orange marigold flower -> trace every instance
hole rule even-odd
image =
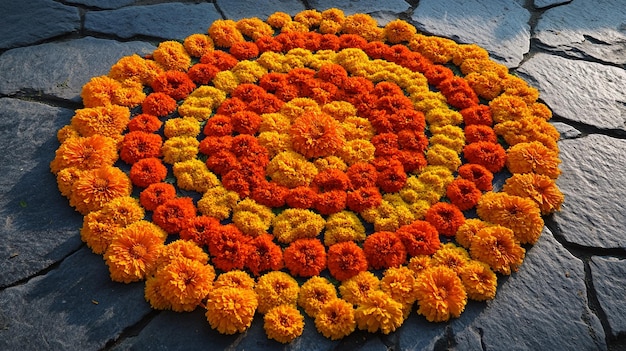
[[[261,117],[257,113],[250,111],[243,111],[232,114],[231,119],[232,126],[234,131],[240,134],[246,134],[253,135],[257,133],[262,122]]]
[[[175,100],[180,100],[186,98],[196,87],[195,83],[190,79],[188,75],[183,72],[175,71],[166,71],[154,79],[151,86],[155,92],[165,93],[170,96]],[[152,113],[149,111],[145,111],[143,112],[158,115],[157,113]]]
[[[468,296],[471,300],[482,301],[489,300],[495,297],[497,285],[497,276],[486,263],[480,261],[472,260],[465,265],[465,266],[461,271],[460,276]]]
[[[377,177],[377,184],[380,188],[382,190],[388,193],[392,193],[397,192],[405,186],[407,180],[407,176],[403,164],[394,159],[381,159],[377,163],[376,167],[379,171]]]
[[[121,82],[128,80],[133,80],[141,82],[142,84],[149,85],[155,76],[162,73],[163,69],[159,64],[154,61],[145,59],[136,54],[123,57],[116,63],[112,66],[109,72],[110,77]]]
[[[361,212],[367,209],[374,208],[378,206],[382,203],[382,196],[379,191],[377,187],[362,187],[347,193],[346,204],[349,209],[355,212]]]
[[[494,131],[491,127],[484,125],[480,125],[477,124],[473,125],[467,125],[464,130],[466,141],[468,144],[478,142],[486,142],[497,143],[497,137]]]
[[[127,283],[144,279],[156,266],[160,251],[164,245],[164,238],[152,231],[140,226],[131,226],[119,231],[110,244],[104,254],[104,258],[106,263],[109,268],[111,279],[115,281]]]
[[[188,69],[191,64],[191,58],[181,43],[174,41],[166,41],[159,44],[158,48],[151,54],[154,60],[166,70],[185,71]]]
[[[462,212],[454,205],[442,202],[438,202],[432,206],[425,214],[425,220],[434,226],[440,234],[447,236],[454,236],[459,227],[465,222],[465,218]]]
[[[156,116],[144,113],[133,117],[128,124],[128,128],[131,132],[135,131],[139,131],[149,133],[153,133],[159,130],[163,124]]]
[[[352,15],[346,16],[342,26],[342,32],[346,34],[358,34],[364,37],[367,41],[371,41],[380,40],[383,35],[383,29],[378,27],[376,20],[371,16],[367,14],[357,13]]]
[[[233,68],[238,62],[238,61],[235,57],[224,51],[218,50],[208,52],[201,57],[200,63],[212,65],[216,67],[221,71],[229,70]],[[218,113],[223,113],[222,111]]]
[[[83,101],[84,106],[90,108],[88,107],[104,106],[114,104],[115,92],[120,89],[122,89],[122,84],[115,79],[104,76],[92,77],[82,88],[80,95]]]
[[[365,187],[375,187],[377,180],[377,172],[375,167],[368,163],[360,162],[351,165],[346,172],[347,175],[353,188],[357,189]]]
[[[128,108],[122,106],[112,105],[81,109],[77,110],[71,121],[71,126],[82,136],[86,137],[98,134],[104,136],[116,138],[125,130],[130,120],[130,112]]]
[[[439,234],[434,226],[426,221],[417,220],[407,225],[402,226],[396,231],[396,235],[399,237],[406,249],[409,256],[430,255],[434,253],[439,249],[441,244],[439,238]]]
[[[146,210],[153,211],[160,205],[171,199],[174,199],[176,196],[176,191],[173,185],[166,183],[155,183],[150,185],[140,193],[139,199],[141,204]]]
[[[468,218],[459,228],[455,236],[456,242],[460,245],[469,250],[472,241],[474,237],[478,231],[491,225],[491,224],[484,221],[480,219],[474,218]]]
[[[452,243],[447,243],[441,247],[438,251],[433,254],[431,264],[433,266],[445,266],[451,269],[457,273],[458,275],[469,261],[470,257],[469,253],[463,248],[457,246]]]
[[[469,180],[473,182],[479,190],[486,191],[491,191],[493,187],[492,183],[493,179],[493,175],[488,169],[481,165],[471,163],[467,163],[458,168],[458,173],[461,178]]]
[[[76,210],[83,214],[100,209],[108,202],[118,197],[131,195],[132,185],[130,180],[124,172],[117,168],[109,166],[104,167],[92,169],[81,173],[78,179],[72,185],[70,204],[76,208]]]
[[[221,70],[216,66],[209,64],[198,63],[192,66],[187,73],[190,79],[195,83],[199,85],[206,85],[210,83]]]
[[[507,151],[507,167],[511,173],[535,173],[548,176],[549,177],[555,179],[560,175],[561,171],[558,166],[561,162],[556,151],[551,150],[539,142],[534,141],[529,143],[520,143],[510,147]]]
[[[261,19],[252,17],[254,18],[248,18],[240,19],[236,24],[236,28],[244,35],[250,38],[255,41],[263,37],[268,36],[273,36],[274,32],[270,25],[262,21]]]
[[[177,312],[192,311],[205,299],[212,288],[215,277],[215,269],[210,265],[201,263],[201,262],[183,257],[179,257],[166,266],[156,271],[155,278],[160,281],[159,291],[162,295],[171,305],[172,310]]]
[[[261,181],[258,185],[253,188],[250,196],[254,200],[260,204],[266,206],[274,208],[280,207],[284,206],[286,198],[290,192],[289,188],[284,187],[272,182],[265,181]]]
[[[163,296],[162,289],[164,285],[161,280],[157,279],[153,276],[151,276],[146,279],[146,282],[144,292],[144,296],[146,300],[152,308],[159,310],[164,310],[171,309],[172,307],[171,303]]]
[[[173,112],[176,111],[177,105],[176,100],[167,94],[162,92],[155,92],[148,95],[142,104],[142,113],[148,114],[160,117],[164,117]]]
[[[333,154],[343,146],[345,141],[338,122],[327,114],[319,112],[309,111],[294,120],[290,129],[293,148],[307,158],[329,156]]]
[[[463,156],[471,163],[482,165],[490,171],[495,173],[502,169],[507,161],[507,154],[503,147],[496,143],[480,141],[482,142],[477,142],[466,145],[463,149]]]
[[[365,254],[361,248],[352,241],[345,241],[333,245],[329,247],[328,256],[328,268],[332,276],[338,280],[343,281],[357,275],[359,272],[367,270],[368,266],[367,260]]]
[[[367,300],[363,301],[355,310],[355,318],[359,329],[368,331],[373,333],[379,331],[384,334],[388,334],[400,327],[404,320],[403,307],[401,303],[396,301],[386,293],[379,290],[369,292]]]
[[[520,246],[519,241],[515,238],[512,230],[508,228],[497,225],[484,228],[478,231],[471,243],[470,250],[470,254],[473,259],[481,261],[487,264],[496,272],[506,275],[510,275],[512,271],[517,271],[519,266],[522,264],[525,254],[525,249]]]
[[[168,233],[171,234],[180,232],[188,221],[196,216],[196,209],[191,198],[187,197],[181,197],[168,200],[164,203],[160,205],[154,210],[153,217],[153,222],[162,228]]]
[[[285,266],[288,268],[292,275],[305,277],[309,277],[317,275],[324,269],[326,268],[326,253],[323,244],[317,239],[312,239],[304,238],[293,241],[284,251],[284,256]]]
[[[208,36],[204,34],[193,34],[184,39],[183,45],[188,54],[195,57],[200,57],[214,49],[214,45],[212,39]]]
[[[418,255],[411,258],[407,266],[410,270],[414,272],[415,276],[418,277],[424,271],[432,266],[432,260],[431,256],[427,255]]]
[[[363,249],[368,261],[370,267],[376,269],[394,267],[401,265],[406,261],[406,250],[402,242],[398,236],[392,232],[381,231],[369,235],[364,242]]]
[[[258,278],[257,283],[254,289],[259,299],[258,312],[266,314],[271,308],[282,305],[290,305],[295,308],[300,288],[297,281],[287,273],[279,271],[274,271],[265,274]]]
[[[139,160],[131,166],[130,174],[130,178],[133,184],[140,187],[146,187],[154,183],[159,183],[165,179],[167,175],[167,168],[165,167],[160,159],[152,157]]]
[[[399,302],[405,306],[413,304],[417,298],[416,290],[415,288],[417,281],[415,276],[412,270],[405,266],[401,266],[399,267],[393,267],[388,269],[383,273],[383,277],[381,280],[381,290],[391,296],[394,300]]]
[[[483,195],[476,208],[478,214],[483,220],[509,228],[513,231],[516,238],[523,244],[529,243],[534,244],[538,239],[543,229],[544,223],[538,205],[531,199],[510,195],[506,193],[490,193]]]
[[[95,135],[90,137],[76,137],[65,140],[55,152],[55,158],[50,164],[51,171],[56,174],[60,171],[67,168],[74,168],[77,170],[83,170],[99,168],[105,166],[112,166],[118,159],[117,149],[115,141],[111,138],[99,135]]]
[[[235,269],[239,270],[243,269],[250,253],[252,252],[253,248],[249,243],[250,237],[244,235],[238,228],[231,224],[224,226],[220,226],[214,229],[210,235],[208,244],[209,252],[213,257],[212,261],[216,268],[225,271],[229,271]]]
[[[466,126],[471,125],[481,125],[492,126],[493,122],[490,108],[485,105],[476,105],[460,110],[460,112],[463,117],[464,122]]]
[[[315,323],[316,329],[326,337],[332,340],[338,340],[352,333],[356,326],[356,321],[354,315],[354,309],[351,303],[339,298],[334,298],[323,305],[315,317]]]
[[[206,304],[206,311],[205,315],[212,328],[223,334],[229,335],[243,332],[249,328],[252,323],[258,302],[256,294],[253,290],[235,288],[231,287],[213,288],[209,293]]]
[[[113,221],[114,223],[124,227],[127,226],[144,218],[145,214],[144,210],[135,198],[128,196],[124,196],[122,197],[118,197],[108,202],[103,206],[101,211],[102,215]]]
[[[302,334],[304,327],[304,318],[296,307],[289,305],[280,305],[269,310],[264,317],[264,329],[269,339],[273,339],[285,344],[290,342]]]
[[[459,317],[465,308],[467,301],[467,294],[461,280],[453,270],[442,266],[430,268],[424,271],[419,277],[416,289],[417,299],[419,305],[418,314],[425,316],[428,321],[433,322],[440,322],[447,321],[452,317]]]
[[[337,298],[337,293],[334,285],[327,279],[323,277],[315,276],[308,279],[300,288],[298,299],[298,305],[303,308],[306,313],[312,318],[315,318],[317,314],[321,309],[325,303]]]
[[[538,204],[542,214],[545,215],[560,210],[560,207],[564,200],[564,196],[556,184],[554,179],[544,175],[532,173],[521,174],[517,173],[507,179],[503,187],[503,191],[514,196],[518,196],[531,199]]]
[[[213,285],[214,289],[223,288],[232,288],[244,290],[254,290],[255,282],[253,278],[247,273],[243,271],[239,270],[234,270],[220,274],[216,280]]]
[[[209,235],[213,229],[220,225],[219,221],[216,218],[208,216],[196,216],[196,217],[189,219],[182,229],[179,234],[182,239],[191,241],[200,246],[203,245],[207,245],[209,241]]]
[[[250,242],[252,249],[247,258],[245,265],[255,276],[259,276],[261,272],[269,270],[276,271],[282,269],[284,265],[283,252],[279,246],[273,242],[273,237],[269,234],[262,234],[252,239]]]
[[[416,28],[410,24],[402,20],[398,19],[385,24],[384,31],[385,37],[388,42],[395,44],[402,42],[406,42],[410,41],[417,32]]]
[[[475,184],[474,182],[461,178],[457,178],[447,186],[446,195],[453,205],[457,206],[462,211],[468,210],[476,206],[482,194]]]
[[[491,110],[494,122],[499,123],[506,121],[513,121],[520,120],[531,115],[530,109],[524,100],[520,97],[507,94],[503,94],[490,101],[489,106]]]
[[[339,288],[340,293],[343,299],[355,305],[359,305],[367,301],[371,292],[380,290],[380,281],[371,271],[361,271],[356,275],[342,282]]]
[[[208,255],[197,245],[194,242],[185,240],[176,240],[169,243],[161,249],[157,263],[157,269],[168,265],[175,260],[182,258],[185,258],[197,261],[203,264],[207,264],[209,259]]]
[[[232,121],[230,116],[218,114],[216,114],[207,120],[206,124],[202,132],[207,136],[212,136],[216,137],[227,136],[231,135],[234,131]],[[200,143],[200,151],[204,153],[210,154],[214,152],[207,152],[203,151],[203,145],[204,141]],[[224,146],[223,143],[218,143],[222,146]],[[227,150],[231,147],[226,146]]]
[[[346,208],[347,198],[347,194],[345,191],[337,190],[332,190],[321,193],[317,193],[315,201],[313,205],[316,210],[323,215],[327,215],[339,212]]]
[[[258,57],[259,53],[259,50],[256,44],[250,42],[242,41],[244,42],[239,42],[232,44],[229,51],[231,55],[232,55],[239,60],[249,60]]]
[[[83,220],[83,225],[80,230],[81,240],[86,243],[89,248],[96,254],[104,254],[104,253],[111,242],[113,238],[122,227],[107,216],[103,215],[101,211],[93,211],[86,215]]]
[[[312,208],[314,204],[318,194],[314,190],[307,186],[299,186],[289,190],[289,194],[286,196],[285,201],[288,206],[292,208],[305,209]]]
[[[236,22],[231,20],[215,20],[211,25],[208,30],[209,35],[212,38],[215,45],[220,47],[229,48],[236,43],[245,41],[241,32],[237,29]]]
[[[158,157],[161,155],[162,138],[156,134],[135,131],[126,134],[123,139],[120,151],[120,158],[128,164],[133,164],[141,159],[147,158]]]

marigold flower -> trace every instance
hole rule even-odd
[[[497,142],[497,138],[496,134],[492,128],[488,126],[482,125],[467,125],[464,130],[467,143],[484,142],[488,142],[495,143]]]
[[[250,327],[258,304],[256,293],[252,290],[229,287],[213,288],[209,293],[206,304],[206,311],[205,315],[212,328],[223,334],[233,334],[239,332],[243,332]]]
[[[135,132],[131,132],[126,134],[123,139],[120,151],[120,158],[125,162],[131,165],[140,160],[146,158],[159,157],[161,154],[162,139],[159,135],[137,131]]]
[[[525,249],[520,246],[519,241],[515,238],[512,230],[508,228],[497,225],[484,228],[478,231],[471,242],[470,250],[470,254],[473,259],[481,261],[487,264],[496,272],[506,275],[510,275],[512,271],[517,271],[519,266],[522,264],[525,254]]]
[[[560,175],[561,171],[558,166],[561,162],[556,152],[548,148],[539,142],[534,141],[529,143],[521,143],[511,146],[507,151],[507,160],[506,164],[508,169],[511,173],[534,173],[548,176],[554,180]]]
[[[174,41],[166,41],[161,43],[160,43],[156,50],[152,53],[152,56],[156,62],[166,70],[181,71],[186,71],[191,64],[191,58],[181,43]]]
[[[84,106],[88,108],[90,107],[103,106],[114,104],[115,94],[116,91],[122,88],[122,84],[116,80],[107,76],[92,77],[82,88],[80,95],[83,101]]]
[[[317,193],[313,206],[318,212],[324,215],[328,215],[334,213],[340,212],[346,208],[347,199],[347,195],[345,191],[339,190],[329,190],[331,191],[321,192]]]
[[[195,158],[199,151],[199,143],[195,137],[181,136],[183,137],[174,137],[169,139],[164,142],[161,148],[161,151],[163,155],[163,162],[174,165],[179,162],[187,161]]]
[[[469,218],[459,227],[455,236],[456,242],[464,248],[469,249],[472,241],[477,232],[482,229],[492,225],[480,219],[474,218]]]
[[[258,312],[264,314],[274,307],[282,305],[289,305],[295,308],[300,288],[296,280],[288,274],[280,271],[274,271],[267,273],[258,278],[257,283],[254,289],[259,299]]]
[[[251,111],[243,111],[232,114],[231,121],[234,131],[240,134],[248,134],[253,135],[257,133],[262,122],[261,118],[258,114]]]
[[[368,236],[364,242],[363,249],[367,258],[370,267],[376,269],[394,267],[401,265],[406,261],[406,250],[402,242],[398,236],[391,232],[380,231]]]
[[[417,281],[412,270],[405,266],[401,266],[399,267],[393,267],[388,269],[383,273],[383,277],[381,280],[381,290],[391,296],[395,301],[399,302],[404,306],[411,306],[417,298],[415,286]]]
[[[427,159],[429,165],[443,166],[447,168],[451,171],[456,171],[462,163],[457,152],[449,147],[439,144],[435,144],[430,146],[427,152]]]
[[[155,224],[164,229],[167,233],[171,234],[180,232],[188,221],[196,216],[196,209],[190,197],[181,197],[168,200],[157,207],[154,211],[152,219]]]
[[[237,25],[235,21],[229,20],[215,20],[209,28],[208,33],[216,46],[227,48],[229,48],[236,43],[245,41],[241,32],[237,29]]]
[[[346,34],[358,34],[362,36],[368,41],[373,41],[382,39],[383,33],[383,29],[379,28],[376,20],[367,14],[358,13],[352,15],[346,16],[343,22],[342,27],[342,32]]]
[[[164,238],[144,227],[138,226],[130,226],[119,231],[108,246],[104,255],[105,262],[109,268],[111,279],[115,281],[127,283],[144,279],[156,266],[160,251],[164,245]]]
[[[346,204],[349,209],[355,212],[361,212],[367,209],[375,208],[379,206],[382,202],[382,196],[379,191],[377,187],[370,187],[364,188],[362,187],[347,193]]]
[[[267,18],[266,22],[271,26],[275,28],[281,28],[286,24],[292,21],[292,19],[290,15],[284,12],[274,12]]]
[[[245,266],[256,276],[260,275],[261,272],[269,270],[276,271],[282,269],[284,265],[283,252],[279,246],[273,242],[273,236],[266,234],[262,234],[253,238],[250,242],[252,249],[248,256]]]
[[[386,40],[392,44],[396,44],[402,42],[406,42],[410,41],[417,31],[416,28],[405,21],[399,19],[390,22],[385,25],[384,30]]]
[[[234,269],[239,270],[243,269],[247,260],[248,256],[253,249],[249,243],[251,238],[242,233],[236,226],[231,224],[224,226],[219,226],[213,229],[209,236],[209,240],[208,244],[209,252],[213,258],[212,261],[215,267],[223,271],[229,271]]]
[[[166,138],[171,138],[179,136],[184,136],[195,137],[199,135],[200,131],[200,124],[195,118],[189,117],[185,117],[181,118],[172,118],[168,119],[165,123],[164,131],[163,131]]]
[[[455,271],[455,273],[459,274],[468,262],[470,258],[469,254],[463,247],[459,247],[450,242],[450,243],[445,244],[436,252],[432,256],[432,260],[431,262],[432,266],[445,266]]]
[[[76,137],[65,140],[56,151],[54,160],[50,164],[50,168],[53,173],[57,174],[62,170],[68,168],[74,168],[77,170],[85,170],[98,168],[106,166],[112,166],[118,159],[117,149],[115,141],[111,138],[98,135],[88,137]]]
[[[419,277],[416,288],[417,300],[419,305],[418,314],[425,316],[428,321],[433,322],[440,322],[447,321],[452,317],[459,317],[465,308],[467,301],[467,294],[461,280],[453,270],[442,266],[426,269]]]
[[[464,147],[463,152],[464,157],[471,163],[482,165],[491,172],[497,172],[502,169],[507,161],[507,152],[497,143],[481,141],[469,144]]]
[[[234,207],[232,219],[233,223],[244,233],[252,236],[256,236],[267,232],[275,216],[269,207],[260,204],[249,198],[241,201]]]
[[[131,195],[132,185],[130,180],[126,174],[117,168],[109,166],[88,170],[80,173],[79,178],[73,182],[71,191],[70,204],[78,211],[84,215],[92,211],[99,210],[108,202],[118,197]]]
[[[510,195],[506,193],[486,193],[478,204],[476,209],[478,214],[483,220],[512,229],[517,240],[524,244],[528,243],[533,244],[536,242],[541,234],[544,224],[538,205],[531,199]]]
[[[144,292],[144,296],[146,300],[152,308],[159,310],[165,310],[173,308],[171,304],[166,297],[163,296],[162,290],[165,285],[162,280],[157,279],[153,276],[147,277]]]
[[[175,100],[180,100],[186,98],[196,87],[195,83],[183,72],[175,71],[166,71],[154,79],[151,86],[155,92],[165,93]],[[157,114],[150,111],[143,111],[146,113]]]
[[[86,243],[89,248],[96,254],[104,254],[107,248],[116,234],[122,227],[107,216],[103,215],[101,211],[94,211],[87,214],[83,219],[83,225],[80,230],[81,240]]]
[[[123,57],[111,67],[108,76],[121,82],[129,80],[135,80],[147,85],[151,84],[154,77],[159,74],[162,73],[163,69],[159,64],[154,61],[145,59],[136,54]]]
[[[317,197],[317,193],[311,188],[307,186],[298,186],[290,190],[285,199],[286,204],[291,208],[304,209],[308,209],[312,208],[315,202]]]
[[[163,124],[156,116],[144,113],[133,117],[128,124],[128,128],[131,132],[135,131],[139,131],[149,133],[153,133],[159,130]]]
[[[112,105],[106,106],[99,106],[77,110],[71,121],[71,125],[81,136],[88,137],[96,134],[114,138],[118,138],[126,128],[130,120],[130,112],[128,108],[122,106]]]
[[[377,177],[377,184],[380,189],[388,193],[393,193],[398,191],[403,188],[406,183],[407,177],[403,166],[398,160],[389,160],[381,159],[376,165],[376,167],[379,171]]]
[[[471,163],[467,163],[458,168],[458,173],[461,178],[469,180],[473,182],[479,190],[486,191],[491,191],[493,187],[492,183],[493,179],[493,175],[488,169],[481,165]]]
[[[558,152],[558,147],[557,142],[560,136],[560,135],[554,126],[541,117],[533,117],[527,117],[517,121],[507,121],[500,123],[494,127],[495,133],[502,136],[504,138],[508,145],[514,145],[519,143],[536,141],[540,142],[550,149]]]
[[[185,258],[197,261],[203,264],[207,264],[209,259],[208,255],[194,242],[185,240],[176,240],[169,243],[162,248],[159,254],[159,257],[157,261],[157,269],[166,266],[175,260],[182,258]]]
[[[459,228],[464,222],[465,218],[462,212],[454,205],[442,202],[438,202],[431,207],[425,214],[425,220],[435,227],[440,234],[447,236],[454,236]]]
[[[215,272],[214,268],[210,265],[183,257],[179,257],[166,266],[158,270],[155,275],[156,279],[161,281],[159,290],[163,297],[171,304],[172,310],[177,312],[192,311],[205,299],[212,288]]]
[[[369,163],[359,162],[360,163],[355,163],[348,167],[346,173],[350,181],[352,186],[356,189],[366,187],[364,188],[372,187],[376,185],[378,175],[375,167]]]
[[[482,301],[489,300],[495,297],[497,285],[497,276],[486,263],[479,261],[471,260],[464,266],[459,275],[462,281],[468,296],[471,300]]]
[[[484,105],[477,105],[460,110],[461,115],[463,116],[463,120],[466,126],[473,125],[479,125],[492,126],[493,122],[491,114],[491,111],[488,106]]]
[[[343,299],[355,305],[359,305],[367,301],[371,292],[380,290],[380,281],[374,274],[369,271],[361,271],[356,275],[342,282],[339,288],[340,293]]]
[[[280,153],[271,160],[267,167],[266,172],[269,177],[275,182],[291,189],[300,186],[308,186],[318,172],[318,171],[314,164],[306,160],[305,157],[293,151],[286,151]]]
[[[336,120],[324,113],[317,113],[309,112],[302,115],[294,120],[290,129],[293,148],[307,158],[327,156],[331,155],[341,148],[345,142],[341,128]]]
[[[128,196],[114,198],[103,206],[101,211],[102,215],[114,223],[123,227],[127,226],[144,218],[145,213],[143,209],[135,198]]]
[[[166,183],[155,183],[150,185],[140,193],[140,197],[139,197],[141,205],[148,211],[153,211],[160,205],[171,199],[176,198],[176,191],[173,185]]]
[[[560,210],[560,207],[564,200],[564,196],[552,178],[544,175],[532,173],[522,174],[517,173],[507,179],[503,187],[503,191],[514,196],[518,196],[531,199],[539,205],[542,215],[545,215]]]
[[[171,113],[175,111],[177,107],[176,100],[168,95],[164,93],[160,92],[155,92],[148,95],[142,104],[142,111],[143,113],[161,117],[166,116]]]
[[[197,204],[199,210],[202,214],[220,219],[221,220],[228,218],[239,200],[239,195],[233,191],[229,191],[222,186],[217,186],[207,190]]]
[[[326,337],[332,340],[338,340],[352,333],[356,327],[356,323],[353,305],[343,299],[335,298],[325,303],[318,312],[315,317],[315,323],[316,329]]]
[[[440,247],[439,234],[434,226],[425,221],[417,220],[408,225],[401,226],[396,232],[396,234],[402,242],[410,256],[425,255],[430,255],[436,252]]]
[[[274,32],[270,25],[264,22],[258,18],[244,18],[239,20],[236,24],[236,28],[244,35],[250,38],[255,41],[263,37],[268,36],[273,36]]]
[[[326,253],[323,244],[317,239],[302,238],[294,241],[284,250],[284,256],[285,266],[288,268],[292,275],[305,277],[309,277],[317,275],[324,269],[326,268]]]
[[[269,310],[264,317],[264,329],[268,337],[285,344],[290,342],[302,334],[304,327],[304,318],[296,307],[289,305],[280,305]]]
[[[449,184],[446,191],[446,195],[453,205],[457,206],[462,211],[468,210],[476,206],[482,194],[480,190],[476,186],[474,182],[462,178],[458,178]]]
[[[334,244],[329,247],[328,256],[328,267],[330,272],[333,277],[341,281],[348,279],[358,274],[359,272],[366,271],[368,266],[367,260],[363,250],[352,241],[345,241]]]
[[[207,52],[213,51],[214,45],[212,39],[208,36],[204,34],[193,34],[184,39],[183,45],[188,54],[195,57],[199,57],[203,56]]]
[[[237,42],[231,45],[229,53],[239,60],[249,60],[255,58],[259,55],[259,50],[256,44],[251,42],[247,42],[243,41],[244,42]]]
[[[337,298],[337,293],[335,287],[328,279],[319,276],[315,276],[308,279],[300,288],[298,299],[298,305],[303,308],[306,313],[312,318],[315,318],[318,313],[327,302]]]
[[[164,180],[167,175],[167,169],[160,160],[160,159],[152,157],[139,160],[131,166],[130,174],[130,178],[133,184],[140,187],[146,187],[154,183],[158,183]]]
[[[530,110],[524,100],[519,97],[507,94],[503,94],[490,101],[489,106],[491,110],[494,122],[499,123],[506,121],[513,121],[520,120],[526,117],[530,116]]]
[[[379,331],[386,335],[394,331],[401,325],[404,320],[403,307],[401,303],[396,301],[383,291],[378,290],[372,291],[368,294],[368,299],[362,302],[355,310],[355,318],[359,329],[368,331],[373,333]]]
[[[223,273],[218,276],[213,285],[213,289],[226,288],[234,288],[240,290],[247,290],[254,291],[255,282],[253,278],[247,273],[243,271],[239,270],[234,270],[227,272]]]
[[[417,278],[424,271],[429,268],[433,266],[432,264],[432,260],[431,256],[427,255],[418,255],[411,258],[407,266],[414,274]]]
[[[354,139],[346,142],[344,146],[338,151],[338,155],[346,164],[350,165],[358,163],[367,163],[374,160],[375,148],[373,144],[369,141],[364,139]]]
[[[184,227],[179,234],[181,239],[182,239],[194,242],[196,245],[200,246],[208,244],[210,234],[213,228],[219,227],[219,222],[216,218],[204,215],[202,216],[197,216],[188,220]]]
[[[353,241],[361,241],[365,239],[365,228],[355,213],[348,211],[344,211],[332,214],[328,217],[325,226],[324,239],[324,243],[327,247],[340,242]]]

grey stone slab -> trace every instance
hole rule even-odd
[[[601,307],[607,318],[613,336],[616,337],[620,334],[626,333],[626,305],[624,302],[624,296],[626,296],[626,260],[610,257],[602,257],[596,256],[591,258],[590,265],[594,289]]]
[[[618,64],[626,64],[626,8],[622,0],[575,0],[564,6],[559,6],[550,9],[541,15],[534,32],[534,38],[538,39],[539,44],[547,49],[565,53],[575,57],[591,57],[600,61]]]
[[[560,134],[560,140],[576,138],[582,135],[582,134],[579,130],[572,126],[568,124],[560,122],[551,122],[551,123],[557,130]]]
[[[493,1],[465,0],[442,1],[436,0],[421,0],[413,14],[412,19],[418,30],[435,35],[447,37],[461,43],[475,43],[488,50],[493,59],[502,63],[509,67],[516,67],[523,60],[523,55],[529,51],[530,45],[530,27],[528,22],[531,14],[514,0]]]
[[[573,140],[559,141],[562,174],[557,181],[557,184],[565,196],[565,201],[560,212],[554,213],[554,220],[559,227],[563,238],[569,242],[584,246],[604,248],[626,248],[626,238],[624,234],[624,223],[626,223],[626,210],[623,205],[623,200],[626,196],[626,152],[626,140],[609,137],[604,135],[594,134]]]
[[[400,13],[408,10],[410,6],[405,0],[390,0],[386,1],[370,0],[360,0],[356,1],[352,0],[309,0],[308,3],[311,7],[321,11],[331,8],[338,8],[344,11],[345,15],[349,15],[357,13],[372,13],[382,11],[396,13]]]
[[[100,256],[93,254],[85,247],[67,258],[55,269],[44,275],[33,278],[26,283],[0,291],[0,320],[4,324],[0,330],[0,350],[94,350],[103,349],[107,342],[116,340],[124,329],[135,324],[150,312],[150,307],[143,297],[143,283],[127,284],[112,282],[105,264]]]
[[[134,4],[138,0],[66,0],[67,3],[72,4],[77,4],[96,8],[103,9],[115,9],[129,5]]]
[[[591,125],[603,129],[617,129],[626,130],[626,92],[623,88],[626,77],[626,70],[611,66],[579,60],[573,60],[549,54],[540,53],[535,55],[523,64],[517,71],[531,85],[539,89],[540,96],[556,115],[575,121]]]
[[[14,95],[18,93],[34,95],[40,95],[79,102],[82,86],[95,76],[106,75],[114,63],[124,56],[136,53],[143,55],[152,52],[156,47],[150,44],[142,42],[130,42],[122,43],[116,41],[86,37],[79,39],[63,42],[42,44],[34,46],[9,50],[0,57],[0,94],[7,95]]]
[[[58,192],[55,176],[49,171],[49,164],[54,157],[54,152],[58,145],[56,138],[56,131],[68,123],[73,114],[72,110],[54,107],[34,102],[29,102],[8,98],[0,98],[0,167],[2,174],[0,181],[0,288],[11,285],[47,268],[80,247],[79,230],[82,224],[82,217],[69,206],[68,201]]]
[[[206,3],[197,4],[175,3],[164,3],[155,5],[137,6],[132,6],[114,10],[96,11],[90,11],[86,13],[84,26],[87,31],[117,36],[121,38],[131,38],[137,36],[145,36],[171,40],[182,40],[191,34],[200,33],[206,33],[211,23],[221,17],[214,4]]]
[[[226,0],[216,0],[217,5],[227,19],[236,20],[244,18],[258,17],[262,20],[266,20],[268,16],[275,12],[279,11],[294,15],[306,9],[306,8],[303,2],[298,0],[242,0],[238,1]]]
[[[0,2],[0,13],[2,13],[2,24],[0,27],[0,49],[4,49],[28,45],[39,42],[43,40],[78,31],[80,28],[80,18],[78,9],[73,7],[67,6],[51,0],[31,0],[27,1],[19,0],[4,0]]]
[[[534,6],[539,9],[546,8],[546,7],[560,5],[568,3],[572,1],[573,0],[534,0]]]

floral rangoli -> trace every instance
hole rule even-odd
[[[153,308],[186,311],[204,308],[209,326],[224,334],[240,333],[249,328],[256,313],[261,314],[267,336],[285,344],[302,334],[305,314],[311,317],[318,332],[335,341],[358,329],[387,334],[397,329],[412,312],[436,323],[459,317],[469,299],[480,301],[495,299],[498,275],[508,275],[522,265],[526,249],[537,241],[544,227],[543,216],[559,209],[564,197],[554,182],[560,174],[557,141],[560,133],[548,122],[552,112],[538,100],[538,91],[489,58],[486,49],[420,33],[406,21],[394,20],[382,27],[368,14],[345,15],[339,8],[322,11],[307,10],[292,16],[277,11],[266,19],[216,20],[205,34],[193,34],[181,42],[165,41],[148,57],[134,55],[121,58],[106,76],[93,77],[82,89],[83,106],[57,134],[61,144],[51,165],[61,192],[84,217],[81,238],[95,254],[102,254],[114,282],[145,282],[145,298]]]

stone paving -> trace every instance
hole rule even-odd
[[[154,0],[2,0],[0,6],[3,19],[0,34],[0,182],[0,350],[128,350],[195,349],[266,350],[281,348],[298,350],[626,350],[626,150],[626,6],[622,0],[384,0],[228,0],[171,2]],[[538,243],[531,248],[519,272],[500,279],[496,299],[487,303],[469,303],[461,317],[446,323],[432,324],[414,313],[397,332],[387,335],[356,332],[341,341],[331,341],[318,334],[308,317],[303,336],[287,346],[266,339],[259,316],[245,334],[224,337],[210,328],[202,312],[182,313],[152,311],[143,298],[143,284],[120,284],[110,281],[105,263],[79,240],[82,218],[59,193],[48,166],[58,145],[55,131],[69,122],[75,108],[81,108],[80,89],[91,77],[106,74],[112,64],[125,55],[150,53],[161,40],[178,39],[205,31],[214,19],[265,18],[276,10],[294,14],[307,8],[325,9],[338,6],[348,14],[363,12],[372,14],[382,25],[398,17],[410,21],[422,32],[447,37],[465,43],[476,43],[489,50],[490,54],[540,90],[542,100],[555,112],[552,122],[561,133],[560,147],[563,173],[557,182],[566,197],[562,211],[546,219],[546,227]]]

